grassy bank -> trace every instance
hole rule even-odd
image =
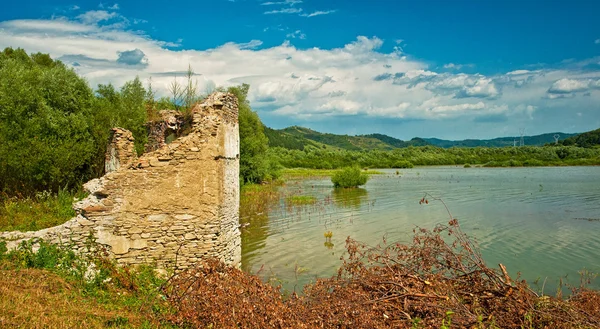
[[[503,267],[493,268],[487,266],[469,238],[460,229],[455,219],[448,224],[416,231],[412,243],[404,244],[383,242],[375,248],[347,238],[343,261],[337,275],[331,278],[322,278],[304,287],[303,294],[284,297],[279,289],[261,281],[259,277],[210,259],[168,278],[158,277],[152,267],[118,267],[99,253],[89,259],[76,256],[69,249],[41,243],[38,253],[33,251],[30,245],[24,244],[17,250],[9,252],[0,244],[0,327],[39,328],[262,328],[469,328],[486,329],[509,328],[600,328],[600,293],[581,286],[572,288],[572,293],[568,298],[536,295],[525,282],[511,278]]]
[[[160,293],[161,287],[166,280],[158,277],[151,266],[143,266],[135,269],[117,267],[115,263],[103,257],[101,252],[91,257],[76,256],[68,247],[61,247],[41,242],[36,253],[32,244],[23,244],[16,250],[7,252],[4,244],[0,242],[0,328],[140,328],[175,328],[167,320],[170,308]]]
[[[0,231],[33,231],[60,225],[75,216],[75,212],[72,207],[74,200],[82,199],[86,195],[82,192],[73,192],[65,190],[60,190],[55,194],[48,192],[40,192],[32,197],[0,197]]]

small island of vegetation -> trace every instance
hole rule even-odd
[[[337,171],[332,177],[331,180],[335,188],[355,188],[366,184],[369,178],[367,174],[362,172],[359,167],[347,167]]]

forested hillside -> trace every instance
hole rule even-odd
[[[382,134],[376,134],[352,136],[348,135],[340,135],[328,133],[321,133],[308,128],[294,126],[278,130],[266,128],[265,132],[269,140],[270,147],[282,147],[288,149],[299,150],[303,150],[308,146],[325,149],[334,149],[358,151],[381,150],[391,150],[404,147],[413,146],[424,146],[430,144],[419,138],[415,138],[407,142]]]
[[[387,135],[377,133],[353,136],[318,132],[311,129],[298,126],[294,126],[278,130],[265,127],[265,131],[271,147],[281,147],[293,150],[304,150],[306,146],[311,146],[324,149],[339,149],[355,151],[390,150],[412,146],[425,146],[430,145],[444,148],[459,147],[503,147],[519,145],[521,137],[505,137],[483,140],[477,139],[455,140],[447,140],[435,138],[423,138],[415,137],[408,141],[404,141]],[[524,136],[524,146],[541,146],[555,142],[554,136],[558,134],[561,140],[576,136],[577,134],[555,133],[548,133],[534,136]],[[581,141],[586,145],[590,145],[594,137],[589,138]],[[572,145],[576,143],[574,141],[563,145]]]
[[[566,146],[573,145],[586,148],[593,147],[598,147],[600,144],[600,128],[592,131],[587,132],[574,136],[568,138],[562,141],[561,140],[561,144]]]

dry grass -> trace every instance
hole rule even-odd
[[[90,298],[83,297],[79,290],[70,284],[58,275],[45,270],[33,269],[23,269],[19,270],[0,270],[0,328],[95,328],[118,327],[141,327],[145,320],[144,314],[111,304],[103,305]]]

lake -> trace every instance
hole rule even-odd
[[[442,203],[431,199],[429,204],[420,205],[419,201],[426,192],[443,199],[465,232],[477,242],[488,266],[497,268],[498,263],[503,263],[514,277],[518,272],[539,292],[545,280],[545,294],[554,294],[560,278],[569,283],[578,284],[581,270],[600,273],[600,167],[475,168],[449,167],[420,167],[411,169],[381,170],[384,175],[374,175],[362,189],[335,190],[329,177],[322,177],[288,180],[265,210],[259,213],[241,212],[242,234],[242,268],[281,285],[286,290],[300,292],[302,286],[318,277],[329,277],[335,274],[345,249],[345,241],[347,237],[372,245],[379,244],[384,236],[388,242],[396,241],[410,242],[415,227],[433,228],[437,223],[448,223],[449,216]],[[290,206],[285,200],[292,195],[308,195],[316,197],[314,205]],[[329,242],[323,235],[330,230],[332,237]],[[591,286],[599,289],[600,277]]]

